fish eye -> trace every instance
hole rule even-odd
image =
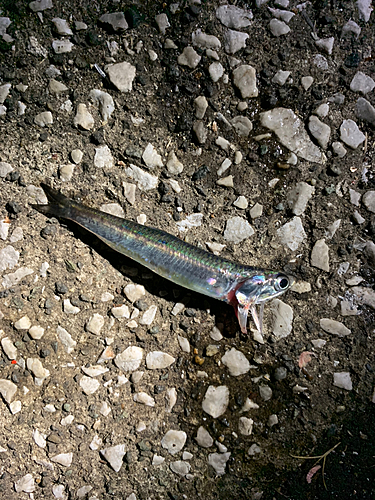
[[[287,277],[283,276],[278,278],[275,284],[276,285],[276,289],[281,290],[279,291],[287,289],[289,285],[289,280]]]

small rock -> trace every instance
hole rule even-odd
[[[274,17],[283,21],[286,23],[289,23],[292,18],[293,18],[295,14],[292,12],[284,10],[276,9],[274,9],[270,7],[268,7],[268,9],[273,16]]]
[[[341,310],[341,315],[344,316],[353,316],[358,315],[358,310],[356,306],[354,305],[352,301],[348,300],[342,300],[340,304]]]
[[[132,164],[127,168],[125,170],[126,175],[132,179],[136,182],[139,189],[143,191],[147,191],[156,188],[158,184],[158,177],[152,175],[146,172],[140,168]]]
[[[136,68],[126,61],[121,63],[113,64],[109,65],[106,69],[109,78],[112,84],[121,92],[130,92],[132,89],[132,84],[136,74]]]
[[[300,182],[287,194],[287,200],[289,207],[294,215],[298,216],[303,214],[306,208],[307,204],[315,192],[315,187],[311,186],[304,182]]]
[[[131,372],[136,371],[139,367],[141,363],[143,356],[143,349],[139,347],[135,346],[130,346],[121,353],[115,357],[115,363],[117,367],[121,370],[125,372]]]
[[[72,160],[75,164],[79,164],[81,161],[83,157],[83,152],[79,149],[74,149],[70,154]]]
[[[73,457],[73,453],[60,453],[62,454],[54,455],[56,456],[50,458],[51,462],[58,463],[58,464],[66,467],[70,467],[72,463]]]
[[[357,23],[352,20],[350,20],[343,26],[341,36],[342,37],[348,33],[354,33],[358,39],[359,36],[361,32],[361,28],[360,27]]]
[[[271,416],[270,414],[268,421],[268,425],[269,427],[273,427],[273,426],[278,424],[278,418],[276,414],[272,414]]]
[[[279,70],[274,76],[272,79],[273,84],[274,83],[276,83],[281,86],[282,86],[285,84],[291,73],[288,71]]]
[[[234,187],[233,176],[234,175],[230,175],[226,177],[224,177],[216,181],[216,184],[221,186],[228,187]]]
[[[243,196],[239,196],[233,203],[233,205],[240,209],[244,210],[247,209],[248,205],[248,203],[247,199]]]
[[[53,18],[52,21],[54,23],[57,33],[62,36],[72,36],[73,34],[72,30],[71,30],[67,21],[63,19],[59,18]]]
[[[353,389],[350,373],[348,372],[341,372],[337,373],[334,373],[334,386],[335,386],[342,389],[349,390],[349,391]]]
[[[243,99],[254,97],[258,97],[258,90],[256,84],[256,70],[252,66],[248,65],[241,65],[233,71],[233,82],[240,92]]]
[[[14,483],[14,487],[17,493],[18,492],[22,492],[31,493],[35,491],[36,487],[33,476],[31,474],[27,474]]]
[[[306,91],[310,88],[314,81],[314,78],[310,76],[306,76],[301,78],[301,83],[305,91]]]
[[[79,127],[85,130],[89,130],[93,128],[94,124],[94,119],[87,109],[86,105],[82,103],[80,103],[77,107],[77,112],[75,117],[73,121],[74,125],[74,126]]]
[[[96,148],[95,149],[94,163],[95,167],[100,168],[112,168],[114,165],[114,160],[111,152],[108,146],[107,145],[103,145]]]
[[[34,120],[35,124],[39,125],[41,127],[45,127],[52,124],[53,122],[53,117],[51,112],[49,111],[45,111],[35,116]]]
[[[252,434],[252,431],[254,422],[251,418],[241,417],[239,419],[239,423],[238,430],[239,428],[239,433],[243,435],[248,436]]]
[[[56,330],[59,339],[63,345],[64,349],[64,351],[68,354],[72,353],[77,343],[77,342],[73,340],[71,336],[65,329],[60,326],[58,326]]]
[[[206,34],[207,33],[203,33],[201,29],[197,29],[196,31],[192,33],[192,42],[194,46],[197,46],[203,49],[210,49],[217,50],[221,48],[221,44],[219,39],[215,36]]]
[[[86,324],[85,327],[87,331],[96,335],[99,335],[101,330],[104,325],[104,318],[101,314],[95,313],[89,320]]]
[[[275,37],[279,37],[287,34],[291,31],[288,25],[283,21],[281,21],[277,19],[271,19],[269,26],[271,32]]]
[[[331,132],[330,127],[319,120],[317,116],[312,115],[309,119],[309,125],[308,123],[309,130],[311,134],[322,148],[325,149],[327,148]]]
[[[155,148],[154,147],[151,143],[148,143],[148,144],[144,151],[142,155],[142,158],[146,166],[150,169],[152,169],[156,167],[161,167],[163,166],[163,162],[161,156],[157,153]]]
[[[196,438],[195,438],[199,446],[206,448],[212,447],[213,443],[213,439],[209,433],[204,427],[200,426],[198,429]]]
[[[328,103],[324,103],[320,105],[319,105],[313,113],[320,117],[325,117],[328,115],[329,111],[329,105]]]
[[[9,380],[4,379],[0,379],[0,392],[5,401],[9,404],[11,403],[13,398],[17,391],[17,387],[14,383]]]
[[[363,98],[359,98],[357,101],[356,106],[356,114],[360,119],[369,123],[374,126],[375,126],[375,109],[370,103],[370,102]],[[0,175],[1,177],[1,172]]]
[[[38,0],[30,2],[29,6],[32,11],[35,12],[43,12],[44,10],[53,8],[53,5],[52,0]]]
[[[263,212],[263,205],[257,203],[250,209],[249,213],[251,218],[254,219],[261,217]]]
[[[135,393],[133,396],[133,400],[138,403],[144,404],[145,406],[154,407],[155,405],[155,400],[145,392],[138,392],[140,393]]]
[[[45,448],[47,443],[46,442],[46,436],[39,431],[38,429],[34,429],[32,435],[33,438],[35,443],[41,448]]]
[[[93,366],[84,366],[82,367],[82,371],[88,376],[93,378],[94,377],[101,375],[108,372],[109,371],[108,368],[106,368],[100,365],[95,365]]]
[[[88,395],[94,394],[99,388],[101,383],[97,380],[87,376],[83,376],[80,381],[79,384],[85,394]]]
[[[350,334],[351,334],[351,330],[346,327],[343,323],[333,320],[327,318],[323,318],[321,319],[320,320],[320,327],[326,332],[340,337],[344,337]]]
[[[249,10],[242,9],[234,5],[223,5],[216,9],[216,16],[220,21],[223,25],[229,28],[238,29],[249,27],[254,14]]]
[[[330,38],[319,39],[315,41],[316,46],[321,49],[329,55],[331,55],[333,50],[334,41],[334,37],[330,37]]]
[[[209,72],[211,79],[214,83],[218,82],[223,75],[224,73],[224,69],[221,63],[219,62],[214,62],[210,64],[209,68]]]
[[[250,369],[250,364],[248,360],[242,352],[232,348],[231,350],[227,351],[221,359],[222,363],[228,368],[231,376],[238,376],[247,373]]]
[[[178,337],[178,341],[181,349],[183,352],[190,353],[190,344],[187,338],[183,337],[179,335]]]
[[[206,97],[202,96],[198,96],[194,101],[195,109],[195,115],[198,120],[200,120],[204,117],[208,104]]]
[[[123,459],[126,453],[125,448],[125,444],[120,444],[114,446],[103,449],[100,450],[100,453],[103,457],[109,464],[115,472],[119,472],[123,464]]]
[[[332,145],[332,149],[335,155],[339,157],[340,158],[342,158],[346,155],[347,151],[341,142],[333,142]]]
[[[128,306],[124,305],[111,308],[111,312],[114,317],[118,319],[123,318],[129,319],[130,317],[130,312]]]
[[[272,397],[272,390],[269,386],[265,385],[261,385],[259,388],[259,393],[261,397],[264,401],[269,401]]]
[[[162,465],[160,464],[164,463],[165,459],[164,457],[154,454],[152,462],[152,465],[155,466]]]
[[[167,167],[169,173],[173,175],[178,175],[182,172],[184,168],[183,164],[179,161],[174,151],[171,151],[168,156]]]
[[[29,329],[31,326],[31,320],[27,317],[29,316],[24,316],[14,323],[14,328],[16,328],[18,330],[29,330]]]
[[[224,240],[232,242],[236,245],[254,234],[254,231],[250,224],[246,220],[241,217],[234,217],[227,220],[226,227],[224,233]]]
[[[191,467],[189,463],[187,462],[178,460],[170,463],[170,468],[173,472],[182,476],[186,476],[190,471]]]
[[[230,159],[229,161],[229,158],[226,158],[222,163],[220,167],[217,172],[218,177],[219,176],[223,176],[221,175],[230,167],[232,163]]]
[[[106,92],[96,89],[91,90],[89,95],[91,99],[94,103],[98,107],[104,121],[107,122],[111,116],[115,108],[114,102],[112,96]]]
[[[8,174],[13,171],[13,168],[9,163],[5,162],[0,162],[0,178],[3,178],[7,177]]]
[[[356,149],[361,144],[365,141],[365,136],[359,129],[357,125],[353,120],[349,119],[343,121],[340,127],[340,139],[346,144],[353,149]]]
[[[319,239],[315,244],[312,250],[311,255],[311,266],[315,267],[324,271],[329,272],[330,267],[329,266],[329,248],[326,243],[324,239]]]
[[[337,220],[333,222],[330,226],[328,226],[326,231],[324,235],[326,239],[332,239],[341,224],[341,219],[337,219]]]
[[[166,31],[170,26],[169,20],[168,19],[167,14],[163,13],[162,13],[155,16],[155,20],[158,26],[160,32],[164,35],[165,35]]]
[[[139,324],[148,326],[151,325],[155,318],[158,309],[156,305],[152,305],[143,313],[142,317],[139,321]]]
[[[63,309],[65,313],[74,315],[79,313],[80,311],[79,307],[75,306],[71,303],[70,299],[64,299],[63,304]]]
[[[203,144],[207,141],[208,132],[203,122],[199,120],[198,120],[193,123],[193,127],[192,128],[195,135],[196,140],[199,144]]]
[[[59,178],[64,182],[68,182],[72,180],[73,175],[75,166],[72,164],[69,164],[65,165],[61,165],[59,168]]]
[[[362,197],[362,202],[364,206],[365,206],[367,210],[373,213],[375,213],[375,191],[367,191]]]
[[[8,337],[5,337],[1,339],[1,344],[4,351],[9,360],[16,360],[18,357],[17,353],[17,349],[13,343]]]
[[[270,307],[273,319],[272,328],[272,332],[278,340],[279,339],[286,337],[290,334],[292,330],[293,318],[293,309],[287,304],[278,299],[274,299],[272,302]]]
[[[177,401],[177,392],[175,388],[171,388],[166,390],[166,412],[170,413],[175,405]]]
[[[185,47],[182,53],[178,57],[178,64],[190,67],[191,69],[195,69],[198,65],[201,59],[201,58],[193,48],[189,46],[188,46],[186,47]]]
[[[234,54],[240,50],[246,47],[246,41],[249,37],[248,33],[244,33],[240,32],[229,29],[224,33],[224,49],[227,54]]]
[[[58,95],[59,94],[68,90],[68,87],[66,86],[62,83],[54,79],[51,79],[49,82],[48,88],[50,93]]]
[[[161,444],[163,448],[167,449],[170,454],[174,455],[181,451],[185,444],[186,443],[187,435],[184,431],[173,430],[169,430],[164,436],[161,441]]]
[[[294,217],[291,221],[287,223],[282,226],[277,230],[277,234],[278,238],[283,245],[287,246],[290,250],[295,251],[297,250],[299,246],[304,240],[306,236],[300,217]]]
[[[175,362],[175,358],[168,354],[160,351],[152,351],[154,352],[149,352],[146,357],[146,365],[148,369],[162,369],[166,368]]]
[[[57,54],[61,54],[71,52],[74,45],[73,43],[66,39],[61,39],[63,40],[53,40],[52,45],[53,51]]]
[[[226,464],[229,459],[231,454],[230,452],[225,452],[227,453],[215,453],[209,454],[208,459],[208,464],[214,468],[217,475],[220,476],[224,474],[225,474],[225,470]]]
[[[100,210],[103,212],[119,217],[123,218],[125,217],[125,213],[123,208],[117,203],[108,203],[110,204],[105,204],[101,205]]]
[[[370,77],[359,71],[358,71],[353,78],[350,85],[350,89],[354,92],[359,92],[365,95],[372,91],[375,87],[375,81]]]
[[[329,65],[327,60],[324,56],[320,54],[316,54],[313,59],[313,63],[319,70],[324,71],[328,71],[329,67]]]
[[[130,302],[133,303],[138,300],[145,296],[145,289],[143,285],[129,284],[124,289],[124,291],[125,295]]]
[[[220,386],[216,387],[212,386],[209,386],[202,402],[202,406],[203,410],[214,418],[217,418],[223,414],[226,410],[228,406],[229,402],[229,391],[228,387],[224,386]]]
[[[361,304],[366,305],[375,309],[375,291],[370,288],[362,287],[358,287],[356,286],[351,289],[351,292],[355,295],[357,299]]]
[[[241,137],[248,137],[249,134],[253,128],[253,126],[251,122],[247,117],[243,116],[237,116],[237,117],[232,118],[231,123],[235,130],[237,134]]]
[[[123,12],[115,12],[113,13],[107,13],[103,15],[99,18],[99,20],[102,24],[107,25],[114,31],[116,32],[118,31],[122,31],[128,29],[128,23],[127,23]]]

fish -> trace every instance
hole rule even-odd
[[[74,222],[94,235],[115,251],[126,256],[170,281],[188,289],[229,304],[233,306],[242,332],[246,336],[248,316],[250,312],[258,332],[262,333],[264,303],[285,293],[295,281],[294,277],[283,272],[262,269],[235,262],[209,252],[190,244],[160,229],[150,227],[88,207],[69,198],[46,184],[40,183],[50,204],[31,204],[32,208],[45,215]]]

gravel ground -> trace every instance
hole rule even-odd
[[[297,2],[286,0],[226,3],[89,2],[44,0],[29,3],[4,0],[0,6],[0,272],[0,498],[167,499],[374,499],[375,434],[374,430],[375,234],[374,128],[375,124],[375,24],[370,0]],[[75,225],[43,217],[29,205],[47,202],[39,183],[45,182],[87,205],[167,231],[196,245],[242,263],[291,273],[298,279],[289,292],[266,307],[263,337],[253,329],[247,337],[241,335],[232,308],[172,284],[115,253]]]

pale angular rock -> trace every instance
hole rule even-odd
[[[132,205],[136,204],[135,203],[136,187],[136,185],[131,183],[123,182],[123,187],[124,195],[127,201]]]
[[[361,28],[360,27],[357,23],[352,20],[350,20],[343,26],[341,36],[342,37],[348,33],[352,33],[356,35],[357,38],[357,40],[361,32]]]
[[[246,41],[249,37],[249,34],[229,29],[224,33],[224,46],[226,54],[234,54],[240,50],[246,47]]]
[[[0,161],[0,178],[5,178],[8,174],[9,173],[13,171],[13,168],[9,163]],[[0,261],[1,263],[1,258]]]
[[[4,84],[0,86],[0,104],[3,104],[7,97],[9,93],[11,88],[11,84],[7,83],[9,84]]]
[[[314,78],[310,76],[306,76],[301,78],[301,83],[305,91],[306,91],[310,88],[314,81]]]
[[[274,76],[272,79],[273,84],[274,83],[276,83],[281,86],[282,86],[285,84],[291,73],[288,71],[279,70]]]
[[[353,389],[353,387],[350,374],[349,372],[337,372],[339,373],[334,373],[334,380],[333,385],[339,388],[344,389],[349,391]]]
[[[272,315],[272,332],[278,340],[279,339],[286,337],[290,334],[292,330],[293,320],[293,309],[287,304],[276,298],[271,303],[270,308]]]
[[[375,291],[370,288],[362,287],[358,287],[356,286],[351,289],[351,292],[355,295],[357,299],[361,304],[366,305],[375,309]]]
[[[182,172],[184,168],[183,164],[179,161],[174,151],[171,151],[168,156],[167,167],[169,173],[173,175],[178,175]]]
[[[247,209],[248,205],[248,203],[247,199],[243,196],[239,196],[233,203],[233,205],[240,209],[244,210]]]
[[[72,30],[71,30],[67,21],[63,19],[59,18],[53,18],[52,21],[54,23],[57,33],[62,36],[72,36],[73,34]]]
[[[311,260],[311,266],[315,267],[324,271],[329,272],[330,267],[329,264],[329,248],[324,239],[319,239],[315,244],[312,250],[311,255],[310,262]]]
[[[32,435],[33,438],[35,443],[41,448],[45,448],[47,443],[46,442],[46,435],[42,434],[38,429],[34,429]]]
[[[184,461],[179,460],[170,463],[170,469],[175,473],[182,476],[186,476],[190,471],[191,467],[189,463]]]
[[[201,59],[201,58],[193,48],[189,46],[188,46],[186,47],[185,47],[182,53],[178,57],[178,64],[192,68],[190,69],[195,69],[198,65]]]
[[[234,217],[227,220],[226,227],[224,233],[224,240],[232,242],[235,244],[237,244],[246,239],[254,234],[254,231],[250,224],[246,220],[241,217]]]
[[[343,121],[340,127],[340,138],[342,142],[343,142],[353,149],[355,149],[364,142],[366,137],[359,129],[356,123],[353,120],[349,119]]]
[[[130,312],[128,306],[124,305],[111,308],[111,312],[114,317],[118,319],[123,318],[129,319],[130,317]]]
[[[45,127],[51,125],[53,122],[53,117],[51,112],[49,111],[45,111],[35,116],[34,119],[35,124],[39,125],[41,127]]]
[[[87,109],[86,105],[82,103],[80,103],[77,107],[77,112],[75,117],[73,121],[74,126],[79,127],[85,130],[90,130],[93,128],[94,124],[94,119]]]
[[[222,363],[228,368],[231,376],[237,376],[242,375],[246,373],[250,370],[250,364],[247,358],[242,352],[232,348],[231,350],[227,351],[221,359]]]
[[[162,465],[160,464],[164,463],[165,459],[164,457],[154,454],[152,462],[152,465],[155,466]]]
[[[96,89],[91,90],[89,95],[93,102],[98,107],[104,121],[107,122],[111,116],[115,108],[114,102],[112,96],[106,92]]]
[[[251,208],[249,213],[251,218],[254,219],[261,217],[263,213],[263,205],[257,203]]]
[[[332,224],[328,226],[326,231],[324,235],[326,239],[332,239],[336,232],[339,228],[341,224],[341,219],[337,219],[337,220],[332,223]]]
[[[3,277],[2,286],[6,289],[10,288],[25,278],[25,277],[34,273],[34,270],[30,269],[26,267],[23,267],[18,269],[14,273],[10,273],[4,276]]]
[[[131,372],[136,371],[139,367],[141,363],[143,356],[143,349],[139,347],[135,346],[130,346],[121,353],[115,357],[115,363],[118,368],[123,371],[127,372]]]
[[[244,417],[240,417],[239,419],[239,423],[238,428],[240,434],[247,436],[251,435],[252,433],[253,426],[254,422],[251,418]]]
[[[123,208],[117,203],[108,203],[110,204],[105,204],[101,205],[100,210],[106,213],[119,217],[123,218],[125,217],[125,213]]]
[[[16,492],[20,492],[31,493],[35,491],[36,487],[34,479],[32,475],[31,474],[27,474],[14,483],[14,487],[16,491]]]
[[[375,126],[375,109],[370,103],[370,102],[363,98],[359,98],[357,101],[356,106],[356,114],[360,119],[369,123],[373,126]],[[1,173],[0,176],[1,178]]]
[[[15,250],[13,246],[9,245],[4,248],[0,250],[0,272],[2,272],[8,269],[10,269],[14,268],[17,264],[20,256],[19,252]]]
[[[5,401],[9,404],[12,402],[13,398],[17,391],[17,387],[14,383],[9,380],[4,379],[0,379],[0,392]]]
[[[224,386],[219,386],[217,387],[213,386],[209,386],[202,402],[202,406],[203,410],[214,418],[218,418],[220,416],[225,413],[229,403],[229,391],[228,387]]]
[[[330,37],[330,38],[319,39],[315,41],[316,46],[321,49],[329,55],[331,55],[333,50],[334,41],[334,37]]]
[[[318,69],[322,71],[326,71],[329,69],[329,65],[327,60],[324,56],[320,54],[316,54],[313,59],[313,63]]]
[[[366,23],[369,21],[371,14],[373,10],[372,4],[372,0],[357,0],[356,4],[358,9],[359,19],[365,21]]]
[[[313,162],[322,163],[322,155],[319,148],[310,140],[305,130],[302,122],[291,109],[281,108],[275,108],[260,114],[261,124],[274,132],[282,144],[298,156],[308,161]]]
[[[203,214],[199,213],[195,213],[188,216],[183,220],[176,223],[180,232],[185,232],[189,229],[194,227],[198,227],[202,225]]]
[[[99,381],[88,376],[83,376],[80,381],[79,384],[85,394],[88,395],[94,394],[99,388],[100,387],[100,383]]]
[[[359,92],[365,95],[372,91],[375,87],[375,81],[370,77],[359,71],[358,71],[353,78],[350,85],[350,89],[354,92]]]
[[[127,23],[123,12],[115,12],[113,13],[107,13],[103,15],[99,18],[99,20],[102,24],[107,25],[114,31],[116,32],[118,31],[122,31],[128,29],[128,25]]]
[[[151,305],[143,314],[139,322],[140,325],[144,325],[148,326],[151,325],[155,318],[158,309],[156,305]]]
[[[35,383],[36,385],[40,385],[42,384],[44,379],[48,377],[49,377],[50,373],[46,368],[44,368],[41,362],[38,358],[28,358],[26,362],[26,365],[29,371],[34,375],[35,379]]]
[[[195,110],[195,115],[200,121],[204,117],[208,104],[207,100],[205,96],[199,96],[194,100]]]
[[[197,46],[203,49],[211,49],[216,50],[221,48],[221,44],[219,39],[215,36],[206,34],[207,33],[203,33],[201,29],[197,29],[196,31],[192,33],[192,42],[194,46]]]
[[[112,168],[114,165],[114,160],[110,149],[107,145],[103,145],[96,148],[95,149],[94,163],[95,167],[100,168]]]
[[[340,337],[344,337],[350,334],[351,334],[351,330],[346,327],[343,323],[327,318],[324,318],[320,319],[320,327],[326,332]]]
[[[212,446],[214,441],[213,440],[213,439],[209,433],[204,427],[200,426],[198,429],[196,438],[195,438],[199,446],[206,448],[208,448]]]
[[[315,192],[315,188],[304,182],[300,182],[287,194],[287,200],[289,207],[294,215],[298,216],[303,214],[306,208],[307,204]]]
[[[63,346],[65,352],[68,354],[72,353],[77,343],[65,329],[60,326],[58,326],[56,330],[59,339]]]
[[[129,284],[124,288],[124,292],[128,300],[133,303],[137,300],[141,299],[145,294],[145,289],[143,285]]]
[[[156,167],[161,167],[163,166],[163,162],[161,156],[157,153],[155,148],[154,147],[151,143],[148,143],[148,144],[144,151],[142,155],[142,158],[146,166],[150,169],[152,169]]]
[[[70,154],[72,160],[75,164],[79,164],[81,161],[83,157],[83,152],[79,149],[74,149]]]
[[[328,103],[324,103],[320,105],[319,105],[313,113],[322,118],[327,116],[329,112],[329,105]]]
[[[309,119],[309,125],[308,123],[309,130],[311,134],[316,140],[320,146],[324,149],[326,149],[330,138],[331,130],[329,126],[319,120],[317,116],[312,115]]]
[[[170,413],[175,405],[177,401],[177,392],[175,388],[171,388],[166,390],[166,412]]]
[[[61,54],[71,52],[74,45],[73,43],[66,39],[61,39],[63,40],[53,40],[52,45],[53,51],[57,54]]]
[[[86,330],[91,333],[95,335],[99,335],[101,330],[102,329],[104,325],[104,321],[105,321],[103,316],[97,313],[95,313],[88,321],[85,326]]]
[[[232,162],[227,157],[222,163],[220,167],[217,172],[217,175],[220,176],[231,166]]]
[[[49,82],[48,88],[50,93],[58,95],[59,94],[68,90],[68,87],[62,83],[54,79],[51,79]]]
[[[29,39],[27,47],[27,52],[35,56],[44,58],[48,56],[48,52],[44,46],[40,45],[40,44],[35,36],[30,36]]]
[[[268,7],[268,9],[273,16],[275,18],[285,22],[285,23],[289,23],[292,18],[293,18],[295,14],[292,12],[285,10],[278,9],[274,9],[270,7]]]
[[[288,25],[283,21],[276,19],[271,19],[269,26],[271,32],[275,37],[279,37],[287,34],[291,31]]]
[[[137,183],[138,188],[142,191],[147,191],[156,188],[158,184],[158,177],[152,175],[138,167],[132,164],[127,168],[125,170],[126,175],[132,179]]]
[[[75,165],[71,164],[66,164],[68,165],[63,165],[59,167],[59,178],[64,182],[70,182],[73,176]]]
[[[79,313],[80,311],[79,307],[72,305],[70,299],[64,299],[63,302],[63,309],[65,313],[74,315]]]
[[[335,155],[339,157],[339,158],[343,158],[346,155],[347,151],[341,142],[340,142],[337,141],[332,143],[332,149]]]
[[[233,175],[228,175],[230,176],[224,177],[216,181],[216,184],[221,186],[228,187],[234,187],[234,184]]]
[[[82,370],[87,376],[91,377],[95,377],[103,374],[109,371],[109,369],[101,365],[95,365],[93,366],[88,366],[90,367],[84,366],[83,365]]]
[[[164,352],[158,351],[152,351],[147,354],[146,359],[146,365],[148,369],[161,369],[166,368],[175,362],[175,358],[168,354]]]
[[[365,193],[364,194],[362,197],[362,202],[364,206],[365,206],[367,210],[373,213],[375,213],[375,191],[370,190]]]
[[[342,300],[340,304],[341,314],[343,316],[353,316],[358,315],[358,310],[356,306],[354,305],[352,300],[344,300],[346,299]]]
[[[211,78],[214,83],[218,82],[221,77],[222,77],[224,73],[224,69],[221,63],[219,62],[214,62],[210,64],[209,69],[209,73]]]
[[[132,84],[136,74],[136,68],[127,62],[120,63],[109,65],[106,69],[109,78],[112,84],[121,92],[130,92],[132,89]]]
[[[311,284],[305,281],[297,281],[292,285],[291,290],[299,294],[307,293],[311,291]]]
[[[28,316],[24,316],[14,323],[14,327],[18,330],[29,330],[29,327],[30,329],[32,323]]]
[[[301,218],[296,216],[289,222],[280,227],[277,231],[277,236],[280,242],[291,250],[296,251],[301,243],[303,242],[306,237],[306,234],[303,227],[302,223]]]
[[[230,452],[225,452],[227,453],[215,453],[209,454],[208,459],[208,464],[214,468],[217,475],[218,476],[224,475],[225,474],[225,470],[226,464],[229,459],[231,454]]]
[[[261,385],[259,388],[259,393],[261,397],[264,401],[269,401],[272,397],[272,390],[269,386],[265,385]]]
[[[13,343],[8,337],[5,337],[1,339],[1,344],[4,351],[9,360],[15,360],[18,358],[17,349]]]
[[[138,403],[144,404],[146,406],[153,407],[155,406],[155,402],[154,398],[153,398],[146,393],[144,392],[138,392],[140,393],[135,393],[133,396],[133,400]]]
[[[168,14],[162,13],[155,16],[155,20],[158,26],[160,32],[165,35],[166,31],[170,26],[170,24],[167,15]]]
[[[233,82],[240,92],[243,99],[254,97],[258,97],[258,90],[256,84],[256,70],[252,66],[248,65],[242,65],[233,70]]]
[[[216,16],[224,26],[234,29],[239,29],[249,27],[254,14],[249,10],[242,9],[234,5],[223,5],[216,9]]]
[[[32,1],[29,5],[30,9],[34,12],[41,12],[47,9],[49,9],[53,8],[53,5],[52,0],[35,0],[37,1]]]
[[[247,117],[243,116],[239,115],[241,116],[234,117],[231,121],[231,123],[235,130],[238,135],[242,137],[248,137],[249,134],[253,128],[253,126],[251,122]]]
[[[169,430],[164,436],[161,441],[162,447],[168,450],[168,451],[172,456],[180,452],[186,443],[187,435],[184,431],[173,430]]]
[[[119,472],[123,464],[123,458],[126,452],[125,449],[125,444],[119,444],[114,446],[103,449],[100,450],[100,453],[103,457],[109,464],[115,472]]]

